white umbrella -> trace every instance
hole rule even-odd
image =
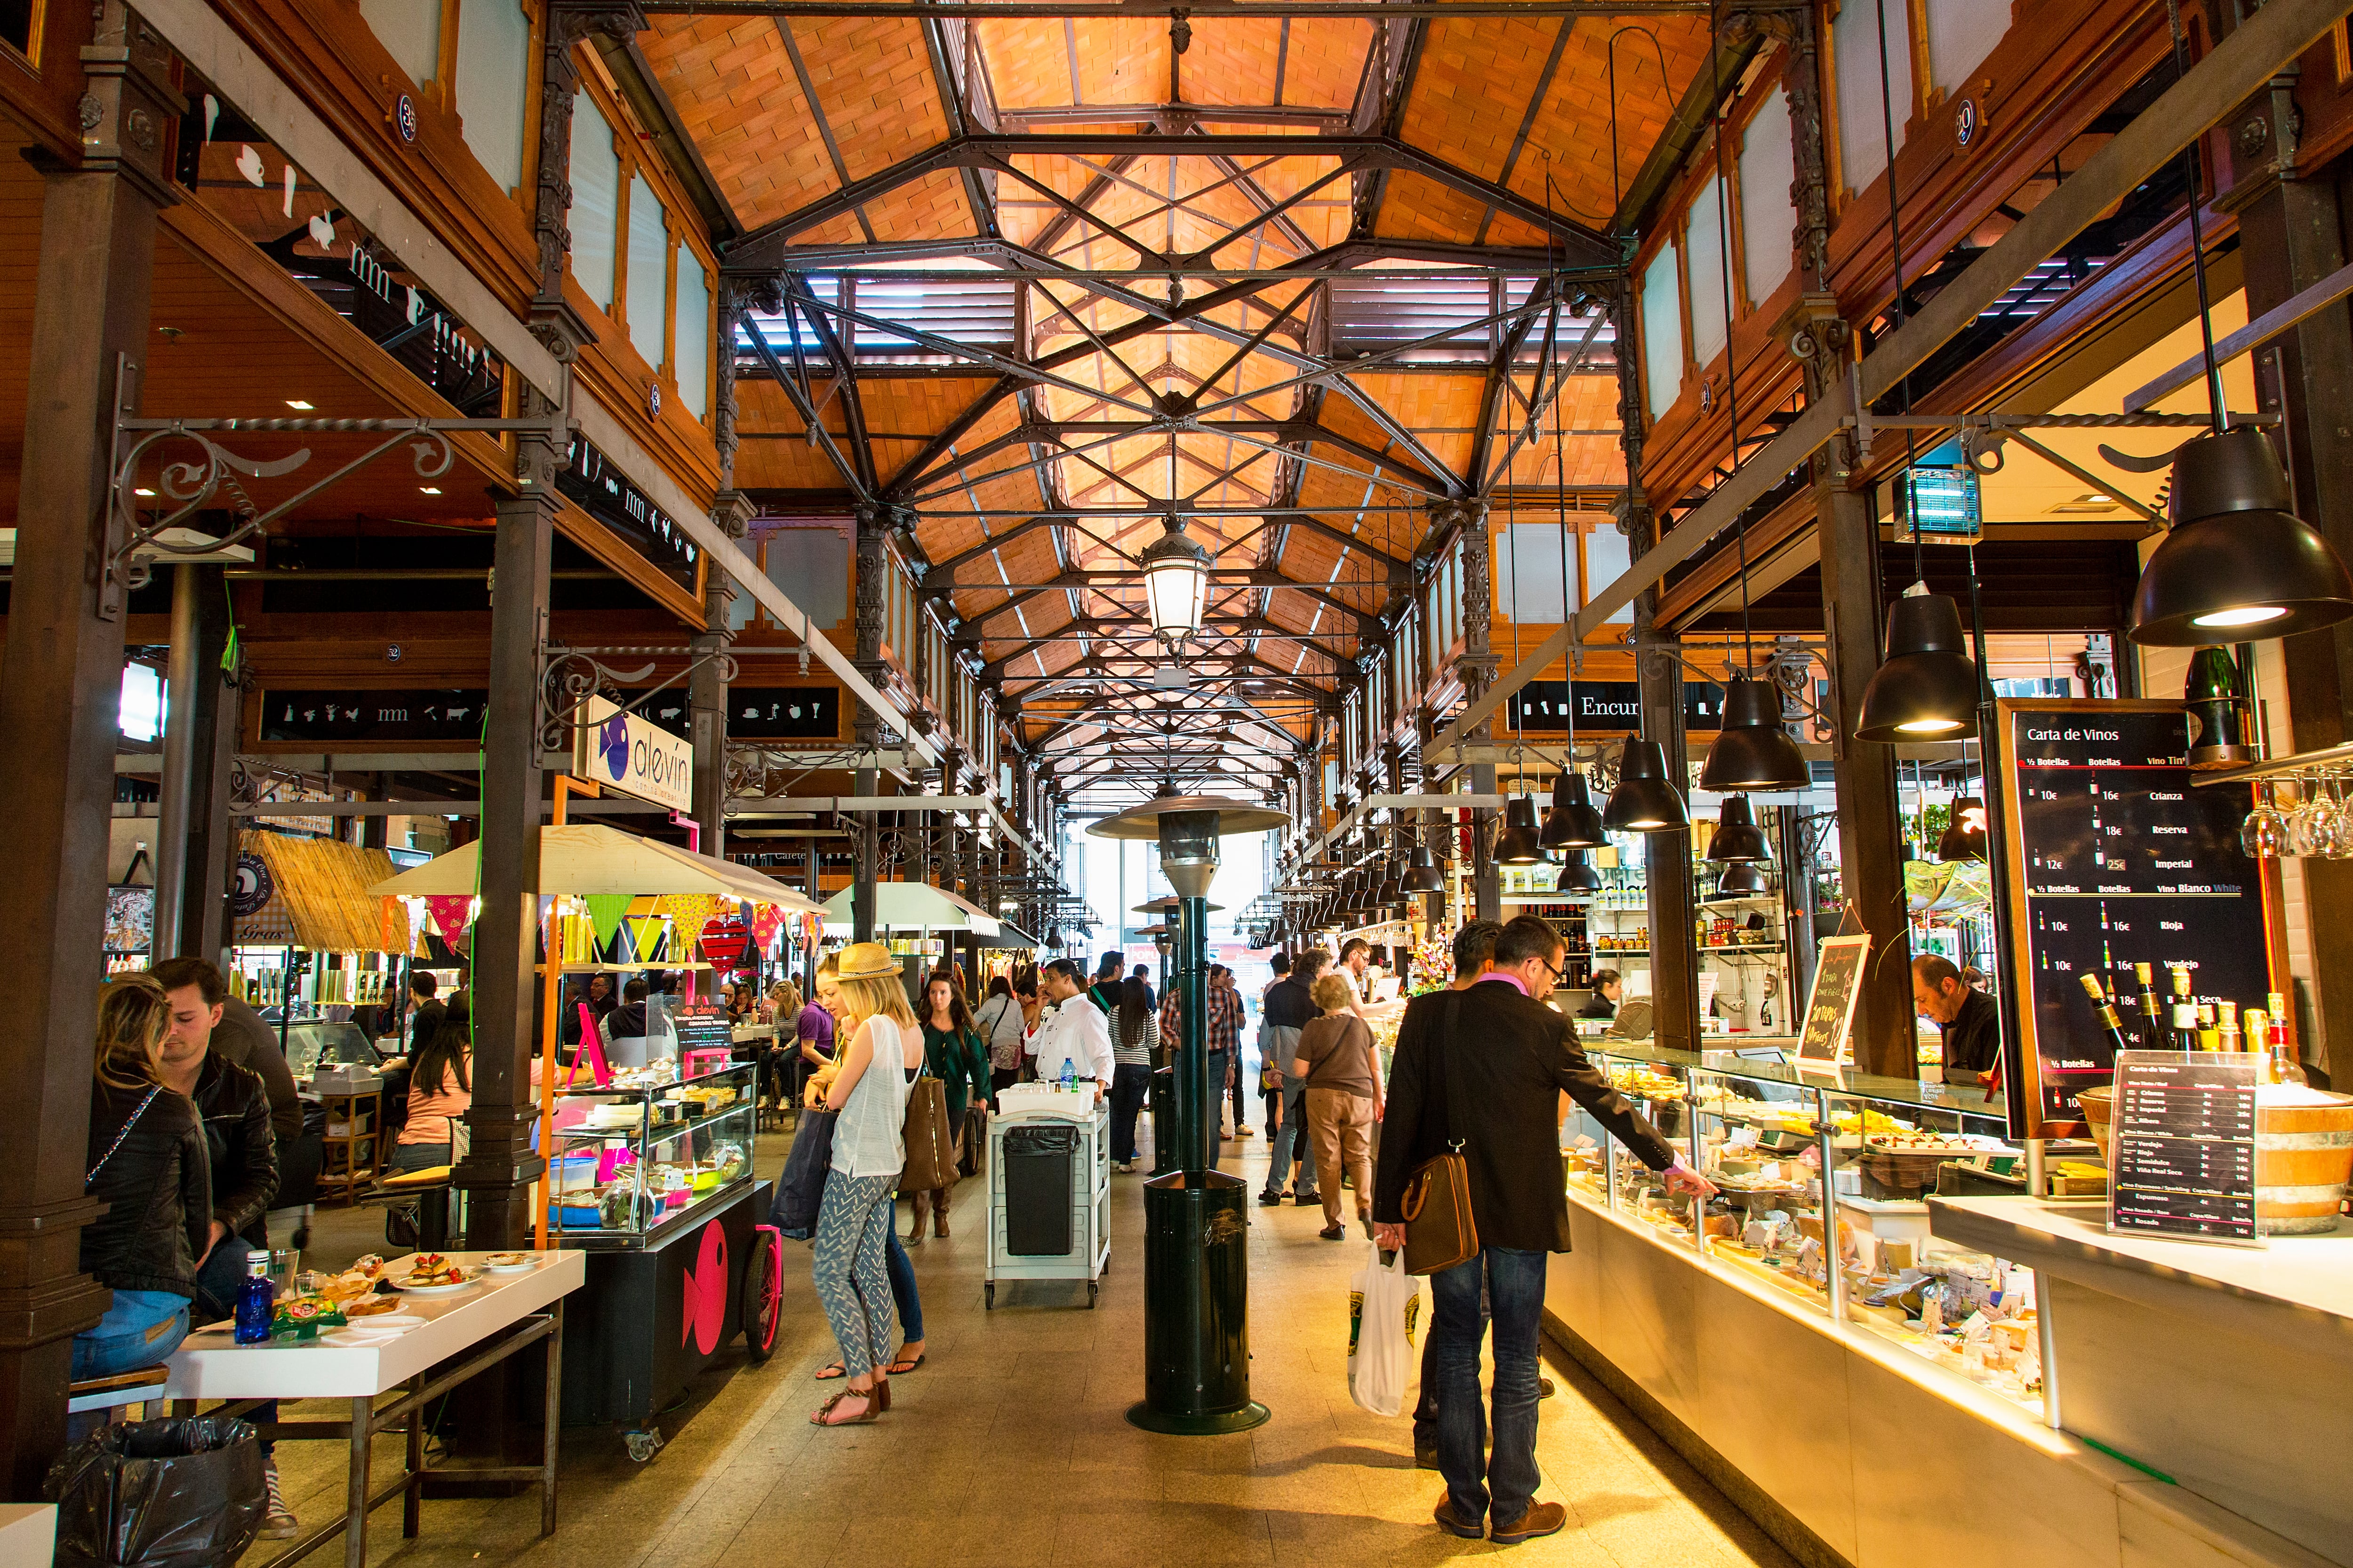
[[[793,911],[814,911],[821,906],[792,889],[743,867],[598,824],[542,826],[540,889],[543,894],[649,896],[703,893],[773,905]],[[474,893],[479,888],[479,843],[459,847],[374,886],[369,891],[377,895],[417,896]]]
[[[997,935],[1001,924],[994,916],[958,895],[920,882],[885,881],[873,884],[876,930],[968,931],[984,937]],[[828,930],[848,930],[853,926],[853,900],[856,889],[845,889],[823,905]]]

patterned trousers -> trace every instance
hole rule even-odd
[[[836,1170],[828,1176],[813,1247],[814,1285],[842,1352],[842,1363],[849,1379],[863,1379],[889,1360],[893,1308],[884,1252],[894,1226],[892,1201],[896,1175],[850,1177]]]

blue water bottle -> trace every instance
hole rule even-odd
[[[262,1344],[270,1340],[274,1313],[274,1291],[269,1274],[271,1255],[268,1250],[257,1249],[247,1252],[248,1274],[240,1288],[236,1303],[234,1334],[236,1343],[242,1345]]]
[[[1059,1082],[1060,1092],[1073,1092],[1075,1088],[1075,1075],[1073,1059],[1066,1058]]]

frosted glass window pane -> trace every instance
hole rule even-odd
[[[1510,524],[1499,532],[1495,564],[1499,606],[1504,619],[1549,626],[1564,621],[1574,588],[1574,534],[1570,534],[1564,573],[1563,535],[1557,521]]]
[[[456,99],[465,140],[479,161],[500,185],[511,191],[521,185],[531,47],[531,22],[515,0],[467,0],[459,12],[459,44]]]
[[[569,216],[572,275],[598,308],[609,311],[613,304],[619,199],[619,163],[611,129],[587,93],[575,93],[572,129],[570,162],[573,200]]]
[[[627,321],[629,339],[649,365],[661,365],[667,292],[668,238],[662,205],[641,174],[632,174],[628,225]]]
[[[1887,166],[1888,153],[1883,111],[1879,22],[1871,0],[1842,0],[1832,30],[1842,184],[1850,191],[1862,190]],[[1913,92],[1906,6],[1899,0],[1876,0],[1884,10],[1886,112],[1899,140],[1911,115]]]
[[[1603,524],[1586,537],[1587,588],[1588,601],[1623,575],[1630,565],[1630,541],[1612,525]],[[1608,617],[1609,624],[1630,624],[1634,616],[1630,604]]]
[[[1926,14],[1932,86],[1948,94],[1958,89],[2010,29],[2012,16],[2011,0],[1927,0]]]
[[[1746,297],[1752,306],[1768,299],[1791,269],[1798,214],[1789,194],[1794,174],[1792,126],[1786,94],[1777,87],[1751,121],[1745,133],[1738,162]]]
[[[706,416],[708,405],[708,380],[711,349],[710,296],[704,269],[691,248],[681,244],[678,253],[677,304],[673,342],[673,374],[683,405],[699,420]]]
[[[1683,377],[1683,350],[1680,294],[1675,255],[1672,246],[1662,246],[1644,272],[1641,291],[1643,371],[1651,418],[1659,418],[1677,400]]]
[[[439,0],[360,0],[360,12],[375,37],[402,68],[419,87],[434,80],[438,71],[442,6]]]
[[[1723,184],[1719,179],[1705,185],[1694,201],[1688,215],[1685,248],[1690,303],[1693,361],[1701,367],[1708,366],[1725,347],[1727,331],[1724,296],[1725,274]]]

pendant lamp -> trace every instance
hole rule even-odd
[[[1726,899],[1760,896],[1767,891],[1767,879],[1761,868],[1754,864],[1742,863],[1728,867],[1719,881],[1716,890],[1717,897]]]
[[[1978,670],[1968,658],[1957,605],[1950,597],[1929,594],[1924,583],[1916,583],[1889,608],[1886,658],[1864,689],[1855,735],[1862,740],[1886,742],[1938,738],[1960,731],[1975,723],[1979,698]]]
[[[1942,862],[1987,860],[1987,809],[1983,799],[1966,797],[1953,801],[1950,821],[1937,843],[1937,857]]]
[[[1810,770],[1797,744],[1783,726],[1779,693],[1767,682],[1736,676],[1727,684],[1721,731],[1709,750],[1700,775],[1700,787],[1713,792],[1801,790],[1810,786]]]
[[[1499,864],[1518,866],[1548,863],[1542,842],[1534,796],[1516,794],[1507,803],[1504,827],[1495,843],[1494,858]]]
[[[1556,779],[1549,807],[1544,819],[1540,841],[1546,848],[1588,848],[1601,846],[1608,840],[1600,815],[1591,804],[1588,784],[1581,768],[1567,764]]]
[[[1769,861],[1771,857],[1763,833],[1756,824],[1751,802],[1746,795],[1735,795],[1724,799],[1720,818],[1704,857],[1711,863],[1738,863]]]
[[[1418,835],[1402,879],[1403,889],[1409,894],[1444,891],[1445,878],[1428,845]]]
[[[1563,893],[1590,893],[1599,890],[1603,884],[1598,869],[1591,863],[1588,852],[1583,847],[1570,849],[1564,858],[1563,868],[1555,890]]]
[[[2134,595],[2129,637],[2136,643],[2158,646],[2206,646],[2291,636],[2353,618],[2353,574],[2324,537],[2293,513],[2289,482],[2268,439],[2256,428],[2243,427],[2190,439],[2175,453],[2168,493],[2172,525],[2144,569]]]
[[[1603,813],[1604,826],[1613,831],[1651,832],[1679,830],[1688,827],[1688,812],[1682,794],[1670,781],[1660,743],[1630,737],[1624,744],[1620,760],[1620,783],[1610,795]]]

